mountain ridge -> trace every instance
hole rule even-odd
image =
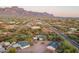
[[[14,7],[10,7],[0,8],[0,16],[9,16],[7,17],[12,16],[18,16],[16,17],[23,16],[21,17],[29,16],[42,17],[55,17],[53,16],[55,15],[51,14],[44,12],[45,13],[37,12],[29,11],[25,10],[22,8],[16,7],[18,6],[12,6]]]

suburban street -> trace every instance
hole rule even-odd
[[[74,46],[78,48],[79,48],[79,44],[73,40],[68,37],[68,36],[63,33],[58,31],[58,29],[54,28],[53,27],[53,31],[58,35],[65,40],[66,40],[72,44]]]

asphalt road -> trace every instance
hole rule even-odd
[[[69,38],[66,34],[63,33],[58,31],[58,29],[54,28],[53,27],[53,31],[58,35],[65,40],[66,40],[71,43],[71,44],[77,48],[79,48],[79,44],[75,41],[74,40]]]

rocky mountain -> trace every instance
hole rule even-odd
[[[20,16],[25,17],[26,16],[30,16],[43,17],[54,17],[53,14],[49,14],[45,12],[44,13],[36,12],[29,11],[22,9],[24,8],[20,8],[18,7],[14,6],[12,7],[0,8],[0,16],[9,16],[7,17],[12,16]]]

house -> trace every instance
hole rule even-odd
[[[33,30],[37,29],[41,29],[41,27],[39,26],[32,26],[31,29],[35,29]]]
[[[47,49],[53,51],[54,51],[59,47],[59,43],[56,41],[54,42],[52,42],[48,44]]]
[[[11,45],[10,42],[6,42],[2,41],[1,43],[0,41],[0,45],[1,45],[6,49]]]
[[[16,28],[17,25],[4,25],[4,28],[7,29],[12,29]]]
[[[6,46],[6,47],[10,45],[10,42],[4,42],[4,46]]]
[[[35,35],[37,36],[33,37],[33,40],[46,40],[48,38],[44,35]]]
[[[17,22],[11,21],[10,20],[9,24],[15,24]]]
[[[4,47],[1,45],[0,46],[0,53],[4,53],[6,51]]]
[[[12,47],[16,48],[20,48],[23,49],[31,46],[30,45],[28,42],[24,41],[20,41],[14,44],[13,45]]]
[[[69,28],[69,31],[66,33],[71,34],[73,33],[78,30],[75,28]]]
[[[75,28],[70,28],[70,31],[73,32],[77,31],[77,29]]]
[[[12,46],[12,47],[17,48],[22,47],[17,43]]]

